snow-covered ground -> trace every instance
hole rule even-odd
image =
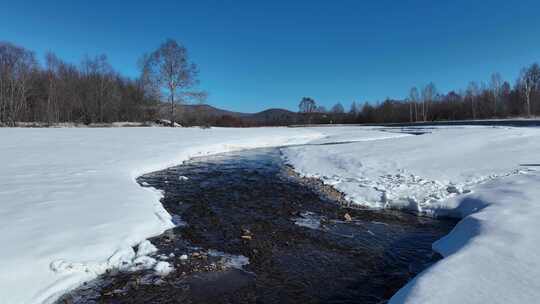
[[[176,165],[192,156],[229,151],[237,149],[303,143],[320,137],[321,133],[316,130],[284,128],[230,129],[167,128],[45,129],[10,129],[2,128],[0,135],[0,302],[5,304],[44,303],[51,302],[61,294],[111,267],[121,266],[137,258],[146,262],[152,260],[138,257],[131,248],[145,239],[158,234],[173,225],[171,218],[159,202],[161,194],[139,186],[134,179],[142,174]],[[156,265],[163,271],[165,265]]]
[[[449,235],[435,243],[433,248],[444,256],[443,260],[425,271],[399,291],[392,299],[390,303],[537,303],[540,298],[540,214],[540,153],[540,128],[470,127],[440,127],[428,130],[430,134],[390,139],[379,139],[369,136],[373,140],[339,145],[304,146],[284,148],[284,157],[302,175],[318,177],[345,193],[348,199],[358,204],[374,208],[404,208],[433,215],[449,215],[463,218]]]
[[[49,303],[66,291],[112,267],[131,267],[134,260],[141,261],[166,274],[170,266],[147,257],[154,249],[145,239],[173,226],[173,220],[158,202],[162,194],[137,185],[135,178],[145,173],[176,165],[190,157],[247,148],[311,143],[304,146],[293,146],[283,149],[284,156],[301,174],[318,177],[345,193],[350,201],[376,208],[407,208],[434,215],[451,215],[463,218],[453,231],[433,245],[445,258],[410,282],[394,296],[391,303],[534,303],[540,296],[540,234],[540,208],[536,206],[540,192],[540,153],[540,128],[468,127],[441,127],[425,130],[432,133],[419,136],[398,133],[399,129],[383,130],[373,127],[313,128],[200,129],[136,128],[80,129],[0,129],[0,289],[0,303]],[[338,146],[325,143],[344,142]],[[139,243],[137,250],[131,248]]]
[[[431,133],[419,136],[408,136],[384,140],[384,136],[391,133],[372,130],[366,131],[366,136],[363,141],[339,145],[303,146],[284,149],[285,158],[303,175],[320,178],[326,183],[345,193],[348,199],[356,203],[374,208],[406,208],[425,213],[444,212],[449,209],[444,204],[444,199],[469,191],[475,185],[498,177],[517,174],[530,168],[524,165],[538,163],[537,155],[540,150],[540,128],[471,127],[449,127],[429,129]],[[361,140],[358,134],[354,139]]]
[[[455,197],[449,200],[448,206],[465,206],[468,214],[475,209],[466,206],[476,206],[477,212],[464,217],[449,235],[434,243],[433,248],[446,258],[426,270],[400,290],[391,300],[390,304],[407,303],[431,303],[435,304],[454,303],[498,303],[502,304],[521,303],[540,303],[540,297],[540,224],[540,173],[530,172],[522,175],[503,177],[474,187],[472,194]]]

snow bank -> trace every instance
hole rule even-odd
[[[142,174],[166,168],[180,163],[190,157],[245,148],[303,143],[321,136],[321,132],[302,128],[213,129],[132,128],[74,129],[0,129],[0,245],[0,302],[9,304],[50,303],[64,292],[104,272],[106,268],[122,265],[137,258],[132,246],[173,226],[172,219],[159,202],[161,193],[139,186],[134,179]],[[168,265],[157,263],[154,268],[163,273],[169,271]],[[154,249],[144,242],[141,248],[148,253]]]
[[[540,297],[540,233],[540,210],[538,206],[540,194],[540,172],[536,171],[540,165],[540,128],[442,127],[433,129],[431,134],[329,146],[312,146],[292,147],[284,149],[284,157],[303,175],[316,177],[344,192],[350,201],[373,208],[405,208],[436,215],[449,215],[463,218],[451,233],[434,244],[433,248],[446,257],[411,281],[392,298],[390,303],[536,303]]]
[[[405,303],[431,303],[435,304],[454,303],[538,303],[540,296],[540,260],[539,256],[540,244],[540,209],[538,205],[540,196],[540,172],[533,172],[523,175],[500,178],[474,188],[474,193],[453,198],[447,204],[456,206],[467,205],[476,206],[480,211],[464,217],[450,234],[435,243],[432,247],[446,257],[422,273],[400,290],[391,300],[390,304]]]
[[[401,137],[411,136],[410,134],[402,132],[404,129],[397,128],[365,127],[318,127],[311,130],[316,130],[324,135],[323,137],[314,140],[309,143],[311,145],[320,145],[342,143],[349,143],[360,142],[384,139],[400,138]]]
[[[381,140],[377,137],[367,136],[372,141],[337,145],[291,147],[284,150],[285,159],[302,175],[320,178],[326,183],[345,193],[348,199],[358,204],[374,208],[404,208],[426,213],[442,212],[449,209],[440,204],[443,200],[468,191],[475,185],[497,177],[518,174],[527,168],[527,164],[535,163],[537,151],[540,151],[540,128],[468,127],[434,128],[430,134]]]

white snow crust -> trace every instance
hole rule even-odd
[[[391,299],[390,303],[442,303],[538,303],[540,295],[540,235],[537,231],[540,227],[540,176],[539,172],[529,172],[521,175],[503,177],[474,187],[473,193],[452,198],[447,201],[446,206],[454,206],[460,210],[464,216],[450,234],[433,244],[433,249],[442,254],[445,258],[426,270],[405,286]]]
[[[284,149],[285,158],[301,175],[320,178],[326,183],[343,192],[351,202],[374,208],[403,208],[425,213],[435,213],[439,209],[450,209],[442,205],[446,199],[470,190],[475,185],[498,177],[518,174],[529,169],[527,164],[534,163],[537,151],[540,151],[540,131],[536,128],[469,127],[436,127],[428,134],[386,139],[368,134],[378,131],[370,130],[363,141],[339,145],[301,146]]]

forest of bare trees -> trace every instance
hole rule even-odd
[[[181,113],[175,112],[175,104],[204,100],[206,93],[195,90],[198,71],[196,66],[188,60],[187,51],[181,44],[169,39],[154,51],[143,56],[139,62],[141,70],[140,77],[133,79],[121,75],[115,71],[104,55],[83,58],[79,64],[67,63],[53,53],[46,54],[41,63],[32,51],[8,42],[0,42],[0,126],[11,126],[19,122],[37,122],[48,124],[71,122],[88,124],[121,121],[150,121],[162,118],[170,118],[171,123],[176,119],[185,124],[232,126],[283,125],[313,123],[371,123],[416,122],[523,117],[540,116],[540,65],[535,63],[522,69],[518,78],[512,84],[497,73],[492,74],[488,82],[471,82],[462,90],[440,93],[434,83],[411,88],[404,100],[388,99],[382,102],[360,104],[354,101],[347,111],[341,103],[337,103],[328,110],[309,97],[305,97],[300,101],[298,113],[282,110],[271,110],[249,117],[240,113],[212,114],[206,107],[198,107],[183,118]],[[169,111],[164,110],[168,103]]]
[[[83,58],[78,66],[64,61],[51,52],[45,56],[44,64],[40,65],[34,53],[24,48],[5,42],[0,42],[0,124],[13,125],[17,122],[42,122],[52,124],[62,122],[74,122],[87,123],[122,121],[141,121],[154,118],[156,101],[146,97],[144,88],[140,80],[123,77],[112,68],[105,55]]]
[[[307,97],[303,99],[299,106],[299,112],[306,114],[306,108],[301,104],[306,100],[311,100],[311,114],[313,123],[394,123],[486,119],[540,116],[540,65],[535,63],[523,69],[513,85],[503,80],[500,74],[496,73],[492,74],[488,83],[480,83],[472,81],[468,84],[465,90],[451,91],[445,94],[438,92],[435,84],[431,82],[420,88],[412,87],[404,100],[387,99],[383,102],[375,103],[366,102],[360,107],[358,103],[352,102],[350,111],[343,113],[343,107],[339,102],[329,111],[317,106],[315,100]]]

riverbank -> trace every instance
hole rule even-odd
[[[432,216],[451,216],[461,219],[455,229],[447,236],[434,244],[434,249],[446,258],[427,270],[404,288],[392,299],[391,303],[531,303],[536,301],[540,286],[535,278],[540,276],[540,261],[533,255],[538,251],[540,242],[536,233],[540,216],[537,209],[539,183],[537,153],[540,149],[540,128],[483,127],[462,126],[458,127],[431,127],[428,133],[419,136],[345,144],[337,146],[314,146],[292,147],[283,150],[288,163],[303,176],[318,178],[345,194],[347,200],[360,206],[378,209],[403,209]]]
[[[431,249],[432,243],[449,232],[455,221],[419,217],[394,211],[377,211],[343,208],[337,200],[339,196],[328,187],[310,180],[299,179],[285,166],[277,149],[257,149],[193,159],[179,166],[142,176],[137,180],[145,187],[155,187],[164,193],[163,206],[176,220],[178,227],[150,240],[158,249],[148,270],[120,270],[67,295],[63,300],[78,304],[97,302],[159,303],[172,299],[179,302],[196,303],[302,303],[339,301],[344,302],[379,303],[387,300],[410,279],[438,259]],[[172,270],[166,277],[156,274],[154,264],[158,262],[171,264]]]

